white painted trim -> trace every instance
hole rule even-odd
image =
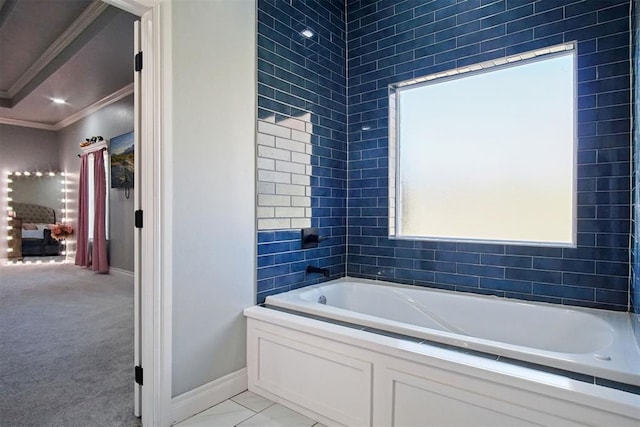
[[[50,124],[6,118],[0,118],[0,124],[3,124],[47,130],[52,131],[58,131],[98,111],[103,108],[116,102],[134,93],[134,84],[132,83],[103,98],[81,110],[55,124]]]
[[[172,53],[171,46],[171,6],[166,2],[158,1],[155,7],[143,15],[141,30],[144,59],[141,102],[142,106],[142,148],[147,151],[141,162],[142,203],[145,211],[145,226],[142,230],[141,249],[143,253],[142,266],[142,359],[146,370],[152,369],[152,393],[145,393],[146,379],[142,398],[142,412],[145,425],[169,426],[171,415],[172,383],[172,275],[171,238],[172,230],[171,209],[165,209],[171,202],[172,175],[165,172],[171,170],[172,133],[171,86]]]
[[[172,7],[165,7],[160,10],[162,14],[154,16],[156,32],[154,34],[158,39],[154,41],[153,46],[158,49],[155,55],[154,69],[156,73],[154,77],[157,86],[163,89],[157,93],[156,104],[156,119],[154,123],[157,136],[159,150],[157,167],[158,187],[157,192],[160,196],[156,201],[154,208],[157,212],[156,231],[159,237],[156,247],[158,251],[157,279],[161,285],[158,290],[154,304],[158,304],[154,320],[159,326],[159,339],[162,344],[162,351],[157,353],[156,364],[156,374],[160,381],[156,388],[156,400],[166,410],[158,417],[167,416],[160,420],[169,426],[172,395],[172,353],[173,261],[173,207],[172,203],[173,197],[173,104],[172,19]]]
[[[57,130],[55,126],[50,124],[29,121],[7,118],[0,118],[0,124],[4,124],[8,125],[24,127],[40,129],[52,131],[56,131]]]
[[[133,279],[134,275],[135,274],[131,271],[113,267],[110,267],[109,272],[109,274],[120,277],[128,279]]]
[[[133,14],[141,17],[143,15],[148,11],[159,5],[160,0],[103,0],[107,3]]]
[[[142,268],[141,240],[142,228],[135,228],[134,231],[134,366],[143,366],[141,352],[142,344],[142,327],[141,320],[142,310],[141,298],[142,290],[141,286],[142,280],[141,274]],[[142,109],[140,101],[142,96],[141,85],[141,73],[134,71],[134,152],[141,153],[141,125]],[[134,24],[134,44],[132,52],[134,56],[142,50],[141,43],[141,28],[142,24],[141,20],[137,20]],[[142,386],[138,384],[134,384],[134,415],[138,417],[142,415],[141,409],[142,403]],[[134,187],[134,210],[141,209],[141,195],[143,194],[141,186]],[[142,176],[140,156],[134,163],[134,176]]]
[[[57,131],[66,127],[76,122],[81,119],[94,113],[105,107],[114,103],[126,97],[134,92],[134,84],[132,83],[101,99],[87,107],[53,125],[53,130]]]
[[[260,307],[255,305],[243,311],[247,318],[249,390],[299,411],[328,425],[362,425],[387,426],[393,424],[393,415],[399,408],[398,399],[414,402],[401,408],[403,418],[424,418],[431,400],[424,392],[463,404],[465,411],[482,415],[483,408],[541,425],[637,425],[640,420],[640,396],[634,394],[525,367],[434,346],[406,341]],[[340,362],[345,356],[354,360],[371,364],[372,382],[336,375],[331,362]],[[454,404],[449,411],[433,411],[433,425],[466,424],[456,416],[462,415],[459,404]],[[354,423],[349,419],[365,405],[373,410],[371,423],[360,422]],[[396,391],[396,384],[414,387],[401,397]],[[494,422],[481,421],[479,425],[500,425],[521,424],[500,422],[500,417]],[[307,387],[318,378],[323,378],[318,387]],[[336,396],[336,388],[349,391],[340,397]],[[295,366],[297,374],[291,376],[288,366]],[[421,425],[414,421],[402,423],[406,425]]]
[[[207,409],[244,391],[247,390],[247,367],[232,373],[182,394],[172,399],[172,413],[171,422],[172,424],[182,421],[191,416]]]
[[[141,341],[142,365],[145,373],[141,407],[143,426],[169,427],[171,415],[171,289],[164,284],[165,274],[163,264],[171,264],[164,261],[162,248],[166,246],[164,235],[166,228],[161,221],[165,215],[161,210],[164,199],[165,179],[162,172],[166,141],[170,134],[164,134],[164,125],[171,120],[171,114],[166,114],[165,87],[167,80],[165,75],[171,68],[170,21],[164,21],[164,14],[170,15],[171,5],[163,0],[104,0],[108,3],[141,17],[141,41],[145,59],[140,97],[142,113],[141,128],[141,147],[140,166],[142,170],[139,181],[143,197],[141,201],[145,214],[145,225],[141,233],[139,250],[143,253],[140,271],[135,273],[141,275]]]
[[[68,28],[50,45],[47,49],[7,91],[10,98],[12,98],[30,82],[66,48],[93,22],[107,9],[108,5],[100,0],[94,0]]]

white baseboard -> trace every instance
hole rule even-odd
[[[205,384],[197,388],[172,398],[171,425],[175,424],[209,408],[246,390],[248,381],[247,376],[247,369],[243,368],[223,377]]]
[[[114,275],[123,277],[130,278],[132,279],[134,276],[134,272],[117,268],[111,267],[109,269],[109,273]]]

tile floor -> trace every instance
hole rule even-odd
[[[176,425],[176,427],[291,427],[325,427],[324,425],[274,402],[261,397],[249,391],[241,393]]]

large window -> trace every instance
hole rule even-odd
[[[390,236],[396,238],[477,241],[568,246],[575,245],[575,53],[572,43],[419,78],[393,86],[390,92]]]

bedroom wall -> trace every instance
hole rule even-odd
[[[74,123],[59,131],[57,136],[60,146],[60,166],[69,173],[68,181],[69,197],[71,201],[68,207],[71,211],[72,225],[76,226],[77,210],[78,178],[80,163],[78,156],[80,152],[79,143],[92,136],[103,136],[106,140],[133,131],[133,94]],[[133,188],[129,199],[125,198],[124,189],[109,189],[110,265],[111,267],[131,272],[134,268],[134,215]]]
[[[46,171],[59,169],[58,154],[58,146],[55,132],[44,130],[10,125],[0,124],[0,171],[5,172],[9,170],[36,170]]]
[[[38,170],[47,171],[61,169],[58,160],[58,146],[55,132],[44,130],[0,124],[0,195],[0,212],[6,212],[7,207],[6,198],[6,172],[17,170]],[[0,258],[6,258],[6,227],[0,227]]]

